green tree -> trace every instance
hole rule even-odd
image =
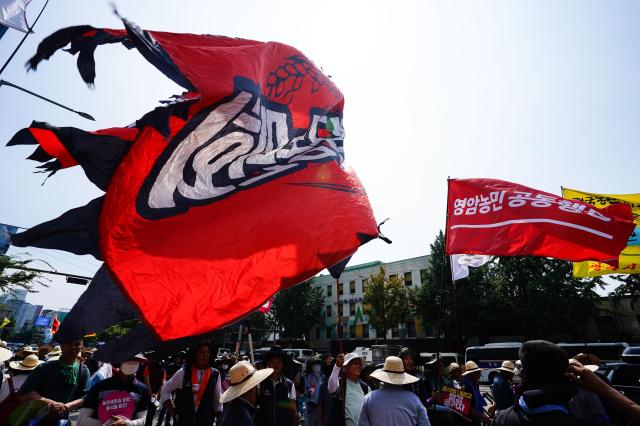
[[[312,286],[312,279],[280,292],[276,295],[271,307],[269,316],[273,329],[279,334],[281,338],[296,339],[304,338],[314,326],[320,322],[322,311],[323,299],[322,290]]]
[[[102,341],[107,342],[115,338],[120,337],[125,335],[132,329],[140,323],[140,321],[136,319],[129,320],[124,320],[117,323],[97,333],[95,339],[90,337],[89,341]]]
[[[387,277],[385,269],[381,267],[378,273],[373,275],[369,279],[369,283],[364,294],[363,306],[365,314],[369,316],[369,323],[375,328],[378,337],[386,338],[387,331],[395,327],[409,316],[410,312],[410,296],[408,291],[404,285],[403,279],[397,276]]]
[[[38,273],[24,270],[34,260],[20,260],[14,256],[4,255],[0,255],[0,292],[10,292],[18,288],[25,289],[30,292],[35,292],[35,285],[38,284],[46,286],[46,284],[39,280],[40,276]]]

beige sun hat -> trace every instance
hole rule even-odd
[[[446,367],[445,372],[446,374],[450,374],[451,372],[461,368],[461,367],[458,363],[452,362]]]
[[[482,371],[482,369],[473,361],[467,361],[464,366],[464,372],[461,374],[464,376],[473,373],[477,371]]]
[[[62,352],[61,347],[62,346],[57,345],[55,346],[54,346],[52,350],[46,355],[51,356],[61,355]]]
[[[31,354],[36,354],[39,352],[34,347],[30,346],[25,346],[20,349],[20,351],[16,352],[16,356],[21,357],[25,357]]]
[[[13,356],[13,352],[5,347],[0,346],[0,362],[4,362],[10,360]],[[2,369],[0,365],[0,374],[2,374],[1,371]]]
[[[13,361],[9,363],[10,367],[15,370],[29,371],[35,369],[41,362],[35,354],[32,354],[27,356],[24,360],[20,361]]]
[[[516,368],[514,363],[508,360],[504,361],[503,360],[501,367],[497,369],[503,371],[510,373],[515,374],[515,368]]]
[[[396,356],[390,356],[385,359],[383,368],[376,370],[369,375],[383,382],[396,385],[401,385],[413,383],[419,380],[418,378],[405,372],[402,360]]]
[[[251,389],[269,377],[273,373],[273,368],[265,368],[257,371],[254,366],[247,361],[238,361],[229,371],[229,375],[230,387],[221,395],[220,400],[221,403],[228,403]]]
[[[569,359],[569,363],[572,364],[580,364],[585,368],[593,372],[597,371],[599,368],[599,366],[594,364],[583,364],[577,359],[576,358],[578,357],[574,357],[574,358]]]

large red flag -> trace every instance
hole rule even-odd
[[[530,255],[550,257],[572,261],[595,260],[606,262],[616,261],[634,227],[632,214],[629,206],[621,204],[613,205],[604,209],[598,209],[588,204],[571,200],[567,200],[555,195],[510,182],[492,179],[450,179],[448,183],[448,216],[446,254],[482,254],[503,256]]]
[[[99,29],[88,26],[65,28],[44,39],[29,64],[33,68],[70,42],[69,53],[79,53],[78,64],[82,77],[91,84],[95,76],[93,53],[97,45],[117,42],[137,49],[152,65],[189,91],[136,121],[135,127],[89,132],[37,123],[17,134],[9,144],[39,144],[31,158],[45,163],[42,168],[52,172],[79,164],[89,179],[106,192],[105,196],[15,237],[15,245],[56,248],[80,254],[89,253],[105,261],[104,279],[115,281],[160,339],[167,340],[203,333],[231,323],[266,303],[275,293],[303,281],[351,256],[360,245],[379,235],[365,191],[354,172],[344,165],[343,95],[333,82],[299,51],[285,44],[216,36],[144,31],[124,20],[126,30]],[[63,334],[69,321],[96,300],[75,307],[61,328]],[[93,311],[93,316],[114,320],[117,316]],[[93,324],[80,332],[100,329]]]

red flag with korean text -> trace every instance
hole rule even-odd
[[[60,327],[60,334],[69,337],[99,331],[122,319],[140,317],[159,340],[172,340],[205,333],[235,322],[261,306],[279,291],[295,285],[352,256],[359,246],[379,235],[365,190],[354,172],[344,164],[343,95],[334,83],[299,50],[285,44],[219,36],[146,31],[123,19],[124,29],[95,28],[87,25],[61,29],[43,40],[28,65],[32,70],[67,44],[69,53],[78,55],[78,67],[85,82],[92,84],[95,77],[94,49],[103,44],[119,44],[135,49],[159,71],[187,90],[126,127],[91,131],[53,126],[39,121],[16,134],[9,145],[38,144],[30,158],[43,163],[41,168],[52,173],[78,165],[105,195],[11,238],[14,245],[59,249],[104,259],[104,266]],[[121,103],[134,94],[123,92]]]
[[[448,184],[448,215],[446,254],[481,254],[503,256],[534,255],[574,261],[595,260],[609,263],[617,261],[619,254],[625,247],[630,234],[634,228],[633,217],[629,205],[617,204],[601,209],[573,200],[566,200],[559,196],[514,183],[493,179],[449,179]]]

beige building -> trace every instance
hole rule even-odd
[[[342,274],[337,284],[336,279],[327,274],[318,276],[313,281],[314,286],[321,289],[324,297],[323,320],[321,324],[317,325],[311,333],[310,346],[316,349],[327,349],[331,347],[331,341],[337,339],[338,333],[342,333],[343,340],[374,340],[383,336],[377,336],[376,330],[369,326],[368,316],[364,314],[362,305],[364,289],[368,283],[368,279],[383,266],[388,276],[395,275],[403,278],[406,288],[413,288],[422,284],[429,264],[429,256],[418,257],[386,263],[376,261],[347,267]],[[387,333],[387,339],[413,338],[424,337],[424,333],[418,320],[412,320],[399,325]],[[341,316],[342,332],[337,327],[339,314]],[[338,305],[338,296],[340,301]]]

